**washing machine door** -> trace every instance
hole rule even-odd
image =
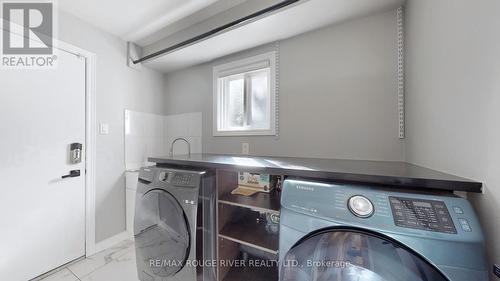
[[[448,280],[436,268],[409,249],[397,243],[386,238],[370,232],[337,229],[316,233],[303,239],[290,249],[281,262],[280,281],[301,281],[305,280],[316,281],[441,281]]]
[[[135,225],[134,227],[136,254],[138,273],[142,280],[164,280],[160,278],[173,276],[184,267],[188,258],[190,249],[190,232],[188,221],[183,209],[174,196],[168,192],[162,189],[152,189],[137,198]]]

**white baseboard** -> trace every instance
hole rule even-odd
[[[125,240],[130,239],[131,239],[131,236],[129,232],[125,231],[99,242],[95,244],[95,253],[97,253],[104,250],[109,248]]]

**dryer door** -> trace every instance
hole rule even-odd
[[[354,230],[337,230],[331,229],[307,237],[297,243],[284,257],[281,264],[280,281],[301,281],[305,280],[316,281],[442,281],[447,280],[436,268],[406,247],[388,239],[369,232]]]
[[[136,214],[134,230],[137,263],[139,276],[145,275],[149,277],[166,277],[173,276],[184,267],[190,251],[190,229],[188,221],[184,212],[180,204],[171,194],[164,190],[160,189],[153,189],[138,197],[136,205]]]

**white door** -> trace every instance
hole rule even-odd
[[[10,70],[0,69],[0,280],[19,281],[28,280],[85,255],[85,156],[80,164],[69,164],[69,144],[74,143],[81,143],[85,149],[85,60],[67,52],[58,51],[58,65],[56,69],[24,70]],[[62,179],[71,170],[80,170],[82,176]]]

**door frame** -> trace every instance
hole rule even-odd
[[[76,46],[54,38],[54,48],[71,53],[80,58],[85,60],[85,142],[84,153],[86,161],[85,166],[85,258],[96,253],[95,228],[95,196],[96,192],[95,183],[96,151],[96,137],[97,133],[96,108],[96,54]]]

